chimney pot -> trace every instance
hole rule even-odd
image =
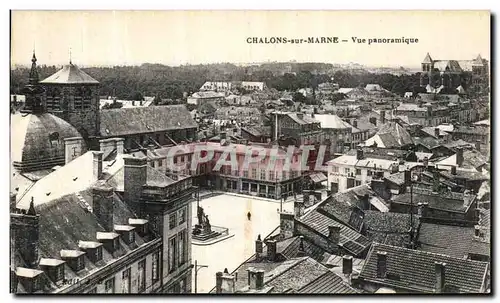
[[[475,225],[475,235],[476,237],[480,237],[481,233],[480,232],[480,227],[479,225]]]
[[[462,167],[464,159],[463,153],[463,149],[461,148],[457,148],[456,157],[456,163],[458,167]]]
[[[352,274],[353,266],[353,257],[348,255],[344,255],[343,258],[343,265],[342,270],[343,274],[348,275]]]
[[[385,252],[380,251],[378,252],[377,253],[377,277],[380,278],[384,279],[386,278],[387,270],[387,253]]]
[[[439,138],[440,134],[440,130],[437,126],[434,130],[434,136],[437,138]]]
[[[435,262],[436,285],[436,293],[442,293],[444,292],[445,282],[445,273],[446,263],[440,262]]]
[[[357,160],[362,160],[364,157],[363,150],[362,148],[358,148],[357,150],[356,157],[357,155]]]
[[[99,180],[102,174],[102,164],[103,166],[102,160],[103,152],[99,151],[93,151],[93,177],[95,181]]]
[[[457,173],[457,167],[455,166],[451,166],[451,173],[452,175],[456,175]]]
[[[216,275],[216,293],[218,294],[222,293],[222,277],[223,273],[221,272],[217,272]]]
[[[270,261],[276,261],[277,249],[277,244],[276,240],[269,240],[266,242],[267,250],[267,259]]]

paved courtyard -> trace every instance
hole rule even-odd
[[[252,197],[236,196],[225,194],[217,196],[203,199],[199,202],[208,216],[211,225],[229,228],[229,232],[235,236],[229,239],[207,246],[192,245],[192,263],[197,259],[199,265],[208,265],[208,268],[203,268],[198,271],[198,293],[208,293],[215,285],[215,275],[217,271],[223,271],[226,267],[230,272],[255,253],[255,241],[259,233],[263,239],[279,225],[279,215],[277,212],[280,206],[279,202],[272,200],[253,199]],[[290,201],[283,204],[283,209],[289,211],[293,211],[293,202]],[[196,215],[196,211],[193,211],[193,225],[197,222]],[[247,213],[249,210],[252,214],[251,221],[247,221]],[[196,202],[193,202],[193,210],[196,210]],[[193,293],[194,291],[194,276],[193,278]]]

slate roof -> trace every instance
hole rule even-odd
[[[476,169],[486,164],[490,160],[478,151],[474,150],[463,150],[463,162],[461,167],[466,168],[471,168]],[[435,163],[439,165],[454,166],[458,165],[457,164],[457,158],[455,154],[443,160]]]
[[[490,254],[490,246],[489,241],[481,241],[475,237],[475,231],[474,227],[453,226],[428,223],[423,223],[420,227],[418,239],[420,245],[419,249],[425,251],[443,254],[458,258],[464,258],[470,253],[479,254],[489,256]]]
[[[449,256],[427,252],[374,243],[366,259],[366,262],[360,274],[360,278],[383,285],[396,287],[413,291],[417,291],[431,293],[435,292],[436,279],[435,262],[442,262],[446,263],[445,276],[445,289],[454,293],[478,293],[483,292],[484,282],[489,265],[484,262],[465,260],[461,258],[454,258]],[[389,277],[383,278],[377,278],[377,252],[387,252],[387,262],[386,266]]]
[[[359,292],[349,285],[338,275],[330,271],[328,271],[322,275],[297,291],[297,293],[302,294],[355,294]]]
[[[452,180],[454,179],[458,179],[477,180],[489,180],[490,178],[479,172],[475,170],[467,170],[457,169],[455,175],[450,172],[452,171],[445,170],[440,172],[440,174],[447,178]]]
[[[103,137],[111,137],[134,134],[139,134],[181,129],[194,128],[198,128],[197,124],[191,116],[190,113],[184,105],[170,105],[166,106],[156,106],[133,108],[126,108],[102,110],[100,115],[101,121],[100,128],[100,132]]]
[[[291,289],[296,291],[313,281],[327,272],[328,272],[328,269],[320,263],[309,257],[305,257],[299,259],[296,263],[287,270],[281,273],[277,267],[275,270],[276,274],[266,281],[266,277],[264,277],[264,282],[266,286],[274,287],[272,293],[281,293]]]
[[[401,159],[406,159],[410,154],[410,152],[404,150],[398,149],[383,148],[381,147],[363,146],[365,147],[360,147],[363,151],[364,158],[369,158],[380,159],[391,160],[393,161]],[[357,155],[357,149],[351,149],[345,154],[355,156]]]
[[[298,221],[319,233],[321,235],[328,238],[328,226],[338,226],[341,228],[340,233],[340,239],[339,243],[343,245],[344,248],[354,255],[360,254],[371,244],[370,240],[365,237],[359,233],[347,226],[315,209],[302,217]]]
[[[411,136],[402,126],[395,122],[388,122],[381,126],[377,133],[380,137],[384,143],[384,147],[398,147],[406,145],[413,144],[413,141]]]
[[[97,233],[105,231],[93,213],[87,211],[77,194],[71,194],[35,207],[36,212],[40,214],[39,241],[39,253],[42,258],[46,258],[61,259],[60,254],[62,250],[72,250],[76,251],[80,250],[79,245],[79,241],[88,241],[97,242]],[[91,261],[85,255],[85,269],[77,273],[72,270],[68,265],[65,265],[65,279],[80,279],[86,276],[92,272],[109,264],[147,241],[138,235],[135,236],[135,244],[129,245],[124,242],[120,239],[120,245],[118,250],[112,254],[103,248],[103,257],[102,261],[95,263]],[[129,219],[135,217],[126,204],[114,193],[113,223],[118,224],[127,224]],[[91,189],[78,193],[82,197],[91,205],[93,204]],[[52,285],[52,288],[57,288],[61,286]]]
[[[427,190],[414,187],[413,190],[413,201],[415,208],[418,203],[423,203],[427,202],[430,208],[439,209],[448,211],[459,212],[463,212],[467,210],[470,206],[474,198],[472,195],[468,196],[461,193],[448,192],[432,193],[432,191]],[[410,204],[410,200],[411,198],[410,193],[407,192],[393,197],[393,201],[398,202],[396,203]]]
[[[40,82],[40,84],[91,84],[96,85],[100,83],[75,65],[70,63],[69,65],[65,65],[62,69],[45,79]]]
[[[378,211],[366,210],[364,214],[363,222],[366,228],[367,236],[375,242],[391,245],[403,247],[408,244],[410,239],[409,235],[410,225],[410,214],[390,212],[385,212],[383,213]],[[415,215],[413,217],[413,226],[414,230],[417,230],[419,223],[419,216]]]

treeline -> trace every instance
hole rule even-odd
[[[114,96],[119,99],[133,100],[140,96],[154,96],[164,99],[183,99],[184,93],[191,94],[199,90],[205,81],[261,81],[266,83],[268,87],[281,91],[295,91],[301,88],[309,87],[316,88],[319,84],[331,81],[337,83],[342,87],[355,87],[373,83],[379,84],[386,89],[398,94],[402,95],[407,91],[414,91],[419,85],[419,74],[397,76],[392,74],[374,74],[370,73],[352,74],[346,70],[334,72],[332,64],[312,63],[267,63],[259,66],[244,67],[228,64],[192,65],[173,67],[156,64],[145,64],[138,66],[94,67],[82,69],[87,73],[100,82],[100,96]],[[23,67],[11,70],[10,92],[17,95],[27,83],[29,75],[29,68]],[[59,69],[55,66],[40,65],[38,68],[41,80],[49,76]]]

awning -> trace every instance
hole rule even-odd
[[[320,183],[327,180],[327,177],[321,172],[316,172],[318,173],[314,173],[310,175],[309,174],[309,178],[315,183]]]

